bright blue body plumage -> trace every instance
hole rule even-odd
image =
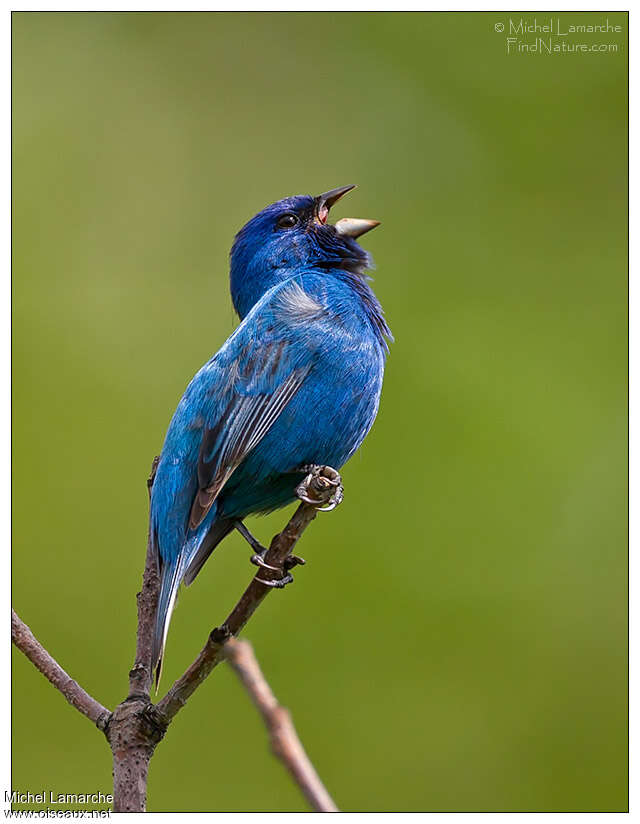
[[[161,660],[170,618],[180,582],[191,583],[216,545],[247,515],[276,509],[295,500],[295,490],[309,465],[327,465],[339,469],[358,448],[374,422],[379,403],[389,331],[380,306],[363,274],[372,261],[354,239],[378,224],[374,221],[343,219],[333,226],[326,222],[330,207],[353,186],[348,186],[316,197],[299,196],[276,202],[255,216],[237,235],[231,254],[231,289],[234,305],[242,321],[220,350],[194,377],[179,403],[168,430],[151,491],[151,531],[160,566],[162,582],[154,646],[154,664]]]

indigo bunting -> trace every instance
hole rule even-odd
[[[180,583],[191,584],[214,549],[233,529],[239,530],[257,552],[251,560],[260,564],[264,550],[241,522],[248,514],[268,512],[296,500],[296,488],[312,465],[327,465],[339,469],[357,450],[373,424],[378,409],[390,331],[365,273],[373,261],[355,240],[377,225],[378,221],[344,218],[331,225],[327,220],[330,208],[354,186],[350,185],[317,196],[290,196],[267,207],[250,220],[236,236],[230,256],[230,295],[241,322],[219,351],[198,372],[188,386],[171,420],[155,475],[151,498],[151,535],[160,570],[161,584],[152,657],[159,674],[169,623]]]

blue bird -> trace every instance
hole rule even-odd
[[[359,448],[377,415],[390,332],[381,307],[367,281],[366,271],[373,263],[355,239],[378,225],[378,221],[345,218],[332,225],[327,222],[330,207],[355,186],[349,185],[319,195],[287,197],[263,209],[237,233],[230,256],[230,285],[233,304],[241,322],[222,347],[195,375],[180,401],[169,426],[152,487],[151,506],[151,536],[162,576],[152,659],[158,678],[170,620],[180,583],[191,584],[214,549],[234,528],[240,531],[258,553],[251,559],[260,564],[262,548],[241,522],[248,514],[269,512],[296,500],[296,489],[310,465],[328,465],[338,470]]]

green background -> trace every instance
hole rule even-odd
[[[292,587],[269,597],[246,629],[277,697],[290,709],[308,752],[340,807],[346,810],[625,810],[627,802],[627,176],[627,16],[608,14],[622,34],[572,36],[569,42],[617,42],[618,53],[506,55],[505,13],[13,14],[13,605],[69,672],[109,708],[123,698],[134,650],[135,604],[145,549],[148,469],[187,381],[235,327],[226,280],[232,235],[261,207],[281,197],[359,183],[333,215],[378,218],[383,225],[362,241],[377,261],[375,287],[395,335],[378,420],[364,446],[344,470],[345,505],[313,523],[299,550],[309,560]],[[220,667],[174,723],[151,763],[150,810],[305,810],[305,802],[270,753],[259,717],[230,670]],[[67,792],[110,790],[110,752],[101,736],[14,651],[13,668],[13,788]],[[232,606],[252,573],[243,539],[231,535],[178,606],[171,629],[163,687],[177,677]],[[266,541],[288,517],[282,512],[248,524]],[[605,22],[606,14],[560,13],[561,25]]]

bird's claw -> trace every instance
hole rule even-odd
[[[317,507],[317,510],[321,512],[327,512],[331,511],[341,504],[344,498],[344,494],[343,487],[340,485],[335,491],[331,497],[327,505],[322,507]]]
[[[279,571],[279,568],[271,565],[267,563],[264,559],[265,552],[261,553],[254,553],[250,558],[250,562],[255,565],[269,570],[275,571]]]
[[[282,573],[282,577],[278,579],[268,580],[257,577],[254,579],[266,586],[277,588],[284,588],[287,584],[291,583],[295,580],[289,571],[298,565],[303,565],[306,563],[305,559],[295,555],[289,555],[284,560],[281,567],[276,567],[263,563],[259,563],[260,566],[273,571]],[[259,561],[264,561],[261,557]],[[251,561],[255,563],[254,558]]]
[[[288,584],[293,582],[293,576],[288,572],[283,578],[274,580],[267,580],[260,578],[256,577],[255,580],[261,583],[266,586],[274,588],[284,588]],[[273,569],[272,567],[269,568]]]
[[[284,560],[283,565],[284,571],[288,572],[296,566],[299,565],[305,565],[306,563],[305,559],[295,555],[288,555]]]
[[[296,489],[296,495],[303,502],[314,506],[317,510],[325,512],[333,510],[343,501],[344,495],[340,474],[330,466],[312,466],[303,468],[308,474]]]

